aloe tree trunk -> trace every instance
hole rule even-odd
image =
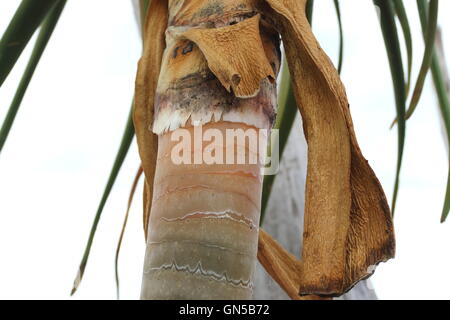
[[[276,77],[280,63],[279,36],[258,12],[254,1],[248,0],[200,1],[168,1],[168,24],[165,33],[165,48],[162,54],[160,72],[153,103],[154,118],[149,128],[159,137],[154,177],[150,178],[148,169],[145,176],[153,185],[152,195],[146,194],[150,213],[141,297],[145,299],[251,299],[253,291],[253,277],[256,263],[262,183],[261,161],[250,162],[251,155],[260,160],[266,151],[267,133],[273,123],[276,110]],[[146,23],[157,23],[156,11],[162,12],[166,1],[153,0]],[[135,123],[139,140],[140,114],[138,105],[135,112]],[[145,51],[138,73],[137,90],[139,97],[140,75],[146,58]],[[216,144],[213,151],[209,151],[213,161],[204,158],[213,140]],[[245,154],[244,164],[235,157],[240,152]],[[174,155],[182,155],[182,164],[174,160]],[[254,136],[261,137],[254,147]],[[234,136],[229,140],[230,129]],[[185,147],[180,153],[180,143]],[[141,158],[145,152],[141,146]]]

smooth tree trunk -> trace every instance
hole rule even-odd
[[[199,0],[195,1],[169,1],[169,16],[159,78],[154,99],[155,114],[151,129],[158,135],[158,151],[154,178],[141,297],[145,299],[251,299],[253,292],[253,278],[256,265],[262,184],[262,158],[266,152],[268,131],[272,126],[276,111],[276,89],[275,80],[280,63],[279,36],[257,12],[253,1],[242,0],[220,1]],[[238,161],[238,156],[243,154],[245,161]]]
[[[188,298],[203,299],[249,299],[252,293],[252,280],[256,259],[262,180],[259,165],[197,164],[185,164],[177,165],[172,162],[171,152],[177,142],[170,141],[172,135],[177,135],[183,128],[160,136],[153,200],[147,246],[142,297],[146,299],[184,299]],[[220,130],[225,137],[225,130],[233,127],[245,130],[252,128],[242,124],[220,122],[203,126],[203,131]],[[194,158],[205,151],[208,141],[198,149],[193,145],[191,149]],[[194,135],[195,127],[190,127],[186,132]],[[229,150],[226,145],[220,151],[225,155]]]

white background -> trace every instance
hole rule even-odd
[[[133,94],[136,65],[141,49],[139,35],[130,1],[122,0],[69,1],[32,80],[8,140],[0,156],[0,299],[67,299],[84,249],[94,215],[121,139]],[[443,225],[439,224],[446,184],[448,159],[433,88],[428,78],[423,98],[414,116],[408,123],[404,165],[395,222],[397,241],[397,258],[380,266],[372,279],[380,299],[450,299],[450,221]],[[390,200],[392,194],[397,146],[396,130],[389,130],[389,125],[396,115],[390,75],[383,41],[372,1],[341,0],[345,37],[345,53],[343,79],[347,89],[356,131],[362,149],[381,181]],[[136,145],[134,142],[102,216],[83,282],[73,299],[115,299],[114,255],[131,184],[139,164]],[[120,259],[121,298],[139,298],[141,274],[145,246],[142,228],[142,198],[139,190],[133,205]],[[315,1],[314,30],[325,51],[336,61],[338,50],[338,30],[332,0]],[[31,50],[29,45],[0,91],[0,122],[4,118]],[[414,79],[420,67],[423,44],[415,1],[405,1],[412,26],[414,41]],[[440,24],[444,32],[445,49],[450,60],[450,22],[446,15],[450,12],[450,1],[440,1]],[[4,31],[18,4],[18,0],[0,1],[0,34]]]

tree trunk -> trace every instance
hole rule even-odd
[[[219,1],[198,0],[194,1],[169,1],[169,18],[161,69],[154,100],[153,132],[159,137],[152,197],[147,193],[147,199],[152,199],[150,216],[141,297],[145,299],[251,299],[253,289],[253,276],[256,263],[262,183],[261,162],[250,160],[263,157],[267,146],[267,132],[272,126],[276,110],[276,89],[275,80],[280,64],[279,35],[259,16],[254,0],[235,0]],[[153,0],[148,14],[158,10],[166,2]],[[139,94],[142,70],[146,60],[141,60],[137,83],[137,91]],[[142,119],[138,103],[135,111],[137,124]],[[241,151],[244,156],[244,164],[237,159]],[[145,159],[145,150],[141,147],[141,157]],[[229,130],[238,136],[229,138]],[[256,147],[254,137],[260,137]],[[148,20],[161,18],[149,16]],[[212,161],[204,159],[208,154]]]

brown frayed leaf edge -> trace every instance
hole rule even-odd
[[[157,1],[151,1],[150,7],[148,11],[144,28],[144,45],[143,54],[138,64],[138,69],[135,84],[135,99],[133,119],[140,156],[145,176],[144,203],[144,228],[146,237],[151,205],[157,153],[157,135],[148,130],[149,126],[153,123],[154,113],[154,98],[161,66],[161,62],[165,46],[165,32],[167,28],[168,20],[168,5],[167,0],[159,0]]]

